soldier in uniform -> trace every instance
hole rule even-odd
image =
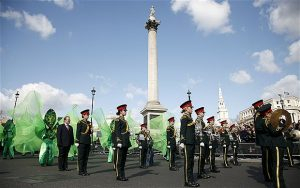
[[[197,116],[196,123],[196,137],[197,147],[199,147],[198,169],[198,171],[197,178],[204,179],[210,178],[210,176],[206,174],[205,170],[204,169],[205,163],[205,159],[209,152],[209,142],[208,144],[209,140],[208,136],[204,130],[205,124],[203,120],[204,114],[205,114],[204,107],[201,107],[197,109],[196,108],[195,112]]]
[[[115,130],[117,147],[116,150],[117,154],[116,155],[116,179],[120,181],[128,181],[128,178],[125,177],[125,171],[124,171],[126,160],[128,148],[131,147],[130,138],[129,126],[125,118],[127,111],[127,106],[128,105],[124,104],[117,107],[118,112],[116,114],[120,116],[115,120]]]
[[[194,158],[195,144],[195,124],[196,124],[191,117],[192,111],[193,105],[192,107],[192,103],[190,100],[185,102],[179,107],[182,108],[182,112],[183,114],[181,118],[180,135],[180,147],[184,149],[184,182],[185,182],[184,186],[191,187],[197,187],[200,185],[197,183],[195,183],[193,175]]]
[[[142,124],[140,125],[141,129],[141,130],[138,135],[138,139],[137,139],[140,151],[140,168],[144,168],[143,169],[147,168],[146,162],[148,149],[147,136],[147,124]]]
[[[210,171],[214,173],[218,173],[220,172],[216,166],[215,163],[215,156],[216,150],[218,147],[218,141],[217,137],[218,135],[215,129],[214,124],[214,116],[210,116],[212,117],[207,118],[208,125],[204,128],[208,133],[210,139],[209,140],[209,151],[210,167]]]
[[[228,126],[227,120],[224,120],[220,122],[220,123],[222,127],[220,130],[221,144],[223,147],[223,164],[225,168],[231,168],[231,167],[228,162],[228,156],[227,158],[228,152],[228,151],[230,143],[230,138],[229,134],[227,130],[227,126]]]
[[[235,124],[234,124],[230,126],[230,130],[232,138],[231,142],[231,146],[233,151],[233,159],[232,161],[233,165],[238,166],[240,166],[240,163],[238,161],[238,153],[240,138],[238,132],[236,127],[235,129]]]
[[[175,119],[174,117],[171,117],[168,119],[169,125],[166,130],[167,134],[167,147],[169,151],[169,170],[174,171],[178,170],[175,164],[176,152],[176,132],[174,127]]]
[[[270,120],[272,113],[271,104],[265,104],[258,109],[259,113],[260,113],[261,119],[258,123],[267,128],[270,134],[271,141],[271,145],[270,147],[272,163],[273,164],[272,169],[272,175],[273,185],[275,188],[286,187],[285,184],[283,176],[283,161],[284,151],[287,146],[286,142],[284,138],[283,133],[282,131],[285,124],[285,119],[280,119],[279,127],[275,128],[273,126],[270,122]]]
[[[263,104],[263,100],[258,100],[252,104],[255,110],[254,119],[254,123],[256,135],[256,145],[261,146],[262,158],[262,167],[264,178],[266,182],[271,182],[272,176],[271,171],[272,173],[272,164],[270,149],[271,139],[270,134],[266,126],[262,123],[260,122],[264,121],[263,118],[258,110]]]
[[[76,138],[75,145],[78,146],[78,165],[79,175],[84,176],[90,175],[87,172],[87,164],[90,150],[91,146],[91,136],[93,129],[92,131],[92,126],[90,121],[88,121],[89,115],[89,109],[85,109],[87,110],[83,110],[81,113],[83,119],[81,120],[77,123]]]

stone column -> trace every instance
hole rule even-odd
[[[157,55],[156,36],[156,32],[157,30],[153,28],[149,28],[148,33],[148,102],[152,103],[156,103],[159,101],[158,98],[158,72]]]
[[[158,94],[158,62],[156,38],[157,33],[158,25],[160,25],[160,21],[155,19],[155,11],[153,5],[150,10],[150,13],[148,21],[146,23],[145,27],[148,31],[148,99],[147,103],[145,107],[141,112],[141,113],[144,117],[144,123],[148,123],[148,127],[151,128],[148,122],[153,118],[167,111],[168,110],[161,105],[160,104]]]

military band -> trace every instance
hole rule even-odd
[[[193,122],[192,113],[193,108],[192,101],[189,100],[180,105],[182,112],[182,116],[180,120],[180,141],[179,149],[184,150],[184,186],[191,187],[196,187],[201,186],[195,180],[193,174],[195,149],[199,150],[199,155],[197,169],[197,177],[200,179],[206,179],[211,177],[205,171],[205,159],[209,157],[210,172],[215,173],[220,173],[215,163],[216,151],[219,146],[223,149],[223,164],[225,168],[231,168],[228,162],[228,154],[229,148],[231,145],[233,159],[232,160],[233,165],[239,166],[238,157],[239,143],[241,142],[237,127],[233,123],[229,128],[227,120],[220,121],[220,129],[216,128],[214,116],[207,118],[207,125],[203,120],[205,113],[204,106],[195,110],[197,117]],[[264,104],[262,99],[252,104],[255,110],[254,119],[254,123],[256,135],[256,144],[261,147],[262,155],[262,171],[266,182],[272,182],[275,188],[285,187],[285,182],[283,176],[283,160],[284,152],[286,151],[290,167],[294,165],[292,156],[293,146],[293,141],[292,128],[285,131],[286,117],[280,117],[279,127],[275,128],[271,120],[272,113],[271,104]],[[110,151],[108,162],[113,162],[114,167],[116,174],[116,180],[121,181],[129,181],[125,174],[125,166],[128,150],[131,146],[129,125],[125,118],[127,114],[127,105],[124,104],[117,107],[117,117],[110,123],[110,134],[108,139]],[[83,118],[77,124],[75,144],[78,148],[78,159],[77,163],[79,176],[88,176],[87,167],[88,159],[91,148],[91,137],[93,133],[92,124],[88,119],[90,114],[88,109],[80,112]],[[149,152],[153,145],[153,141],[146,123],[140,125],[141,130],[137,135],[137,142],[140,154],[140,168],[144,169],[153,163],[153,157]],[[166,136],[166,144],[162,147],[167,147],[169,162],[168,166],[170,171],[177,171],[176,160],[176,152],[177,146],[175,122],[175,118],[171,116],[168,120],[168,125],[165,130]],[[15,126],[13,120],[8,120],[5,124],[3,123],[5,135],[3,157],[4,159],[8,155],[13,159],[13,149],[11,150],[12,139],[15,135]],[[62,127],[69,131],[69,122],[66,121]],[[60,170],[64,170],[68,169],[66,165],[60,165]],[[65,159],[67,155],[63,151]],[[68,150],[72,141],[68,145]]]

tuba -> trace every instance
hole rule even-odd
[[[286,110],[282,109],[276,109],[272,114],[270,120],[271,125],[276,129],[282,128],[282,130],[283,132],[287,130],[291,125],[292,121],[291,122],[291,117],[290,113]]]
[[[290,133],[290,134],[293,139],[300,140],[300,131],[298,130],[292,130]]]

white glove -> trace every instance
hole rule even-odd
[[[111,149],[115,150],[117,148],[114,147]]]
[[[183,149],[185,147],[184,143],[182,143],[178,146]]]
[[[142,149],[142,146],[139,146],[139,149]]]
[[[170,148],[170,145],[168,145],[167,148]]]
[[[204,147],[204,143],[202,141],[200,144],[201,147]]]
[[[121,148],[123,146],[121,145],[123,144],[119,143],[118,142],[117,147]]]
[[[212,146],[209,146],[209,149],[212,149]]]
[[[233,147],[236,148],[236,146]]]
[[[223,146],[224,147],[226,147],[225,143]]]
[[[75,143],[75,146],[78,147],[79,145],[79,143]]]

